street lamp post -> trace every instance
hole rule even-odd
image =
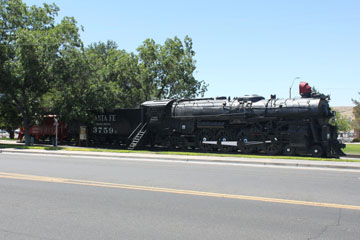
[[[54,146],[56,147],[58,144],[58,119],[59,118],[55,117],[55,139]]]

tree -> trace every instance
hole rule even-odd
[[[335,124],[337,127],[339,131],[347,132],[351,130],[351,128],[352,124],[351,119],[349,119],[342,115],[338,112],[336,112],[335,115]]]
[[[167,39],[163,45],[156,44],[154,40],[150,39],[145,40],[142,45],[137,48],[139,55],[141,77],[145,99],[148,100],[153,98],[157,99],[168,98],[189,98],[204,94],[207,89],[207,85],[202,81],[195,80],[194,73],[196,68],[194,59],[195,53],[192,48],[192,39],[186,36],[183,43],[179,38]]]
[[[8,132],[11,139],[15,138],[14,137],[14,131],[22,125],[22,121],[21,117],[20,117],[16,107],[16,104],[10,100],[6,99],[6,97],[4,96],[0,96],[0,129],[4,129]]]
[[[56,24],[55,21],[59,8],[54,4],[49,5],[44,3],[42,7],[33,6],[29,7],[20,0],[0,0],[0,92],[4,93],[7,99],[15,104],[18,112],[22,117],[25,134],[26,145],[30,145],[30,138],[29,129],[35,118],[41,115],[43,102],[45,96],[59,79],[62,72],[66,70],[61,68],[63,52],[73,48],[78,48],[82,46],[75,19],[67,17],[63,18],[60,24]]]
[[[124,50],[118,50],[115,42],[109,41],[106,43],[99,43],[90,45],[86,50],[86,55],[93,72],[95,72],[95,76],[97,80],[97,84],[103,88],[103,95],[107,98],[105,102],[110,103],[103,108],[123,108],[136,107],[141,103],[143,99],[141,90],[142,86],[139,77],[138,57],[132,53],[128,53]]]
[[[97,98],[95,96],[96,90],[91,86],[95,85],[91,70],[84,53],[83,49],[76,49],[69,49],[63,52],[62,58],[60,64],[62,68],[67,70],[60,73],[59,72],[60,80],[55,82],[52,87],[44,96],[44,107],[48,112],[55,113],[60,116],[60,118],[66,122],[71,120],[86,121],[88,115],[86,110],[96,106]]]
[[[314,94],[320,94],[319,90],[314,86],[311,88],[311,93]]]
[[[106,43],[95,43],[84,49],[72,49],[64,51],[61,64],[63,68],[68,70],[62,72],[64,81],[58,81],[46,96],[47,108],[62,116],[62,119],[66,121],[73,120],[85,122],[91,120],[91,115],[89,110],[98,111],[111,110],[115,108],[123,108],[138,107],[143,100],[141,82],[138,80],[139,76],[138,57],[132,53],[128,53],[123,50],[118,50],[115,42],[109,41]]]
[[[7,117],[0,120],[10,126],[9,117],[17,124],[16,119],[20,116],[24,127],[26,145],[30,145],[30,127],[47,112],[59,114],[66,120],[86,120],[89,109],[99,111],[117,108],[137,107],[142,101],[158,98],[193,97],[199,95],[203,95],[207,86],[203,81],[197,81],[193,75],[196,68],[194,57],[195,53],[192,49],[192,40],[186,36],[183,42],[176,38],[166,40],[165,45],[158,45],[152,40],[146,40],[143,45],[138,48],[139,55],[118,49],[116,43],[112,42],[91,44],[88,48],[84,48],[79,35],[79,31],[74,18],[65,17],[58,25],[54,22],[59,10],[55,4],[45,4],[41,7],[33,6],[29,7],[20,0],[0,0],[0,92],[4,97],[5,101],[0,109],[2,116],[7,113]]]
[[[156,93],[156,84],[154,80],[157,78],[157,74],[159,66],[158,65],[158,53],[160,46],[156,44],[154,40],[150,39],[146,39],[141,46],[139,46],[137,50],[139,53],[139,61],[140,77],[142,85],[142,89],[145,101],[152,99]]]

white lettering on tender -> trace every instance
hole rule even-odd
[[[107,122],[115,122],[116,120],[116,115],[112,115],[110,114],[108,115],[97,115],[96,117],[96,121]]]

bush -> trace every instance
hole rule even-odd
[[[360,142],[360,138],[354,138],[352,142]]]

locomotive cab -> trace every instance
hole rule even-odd
[[[171,105],[175,100],[173,99],[171,100],[160,100],[148,101],[141,104],[142,122],[145,123],[145,122],[149,124],[149,127],[152,127],[160,125],[167,118],[169,118],[171,109]]]

